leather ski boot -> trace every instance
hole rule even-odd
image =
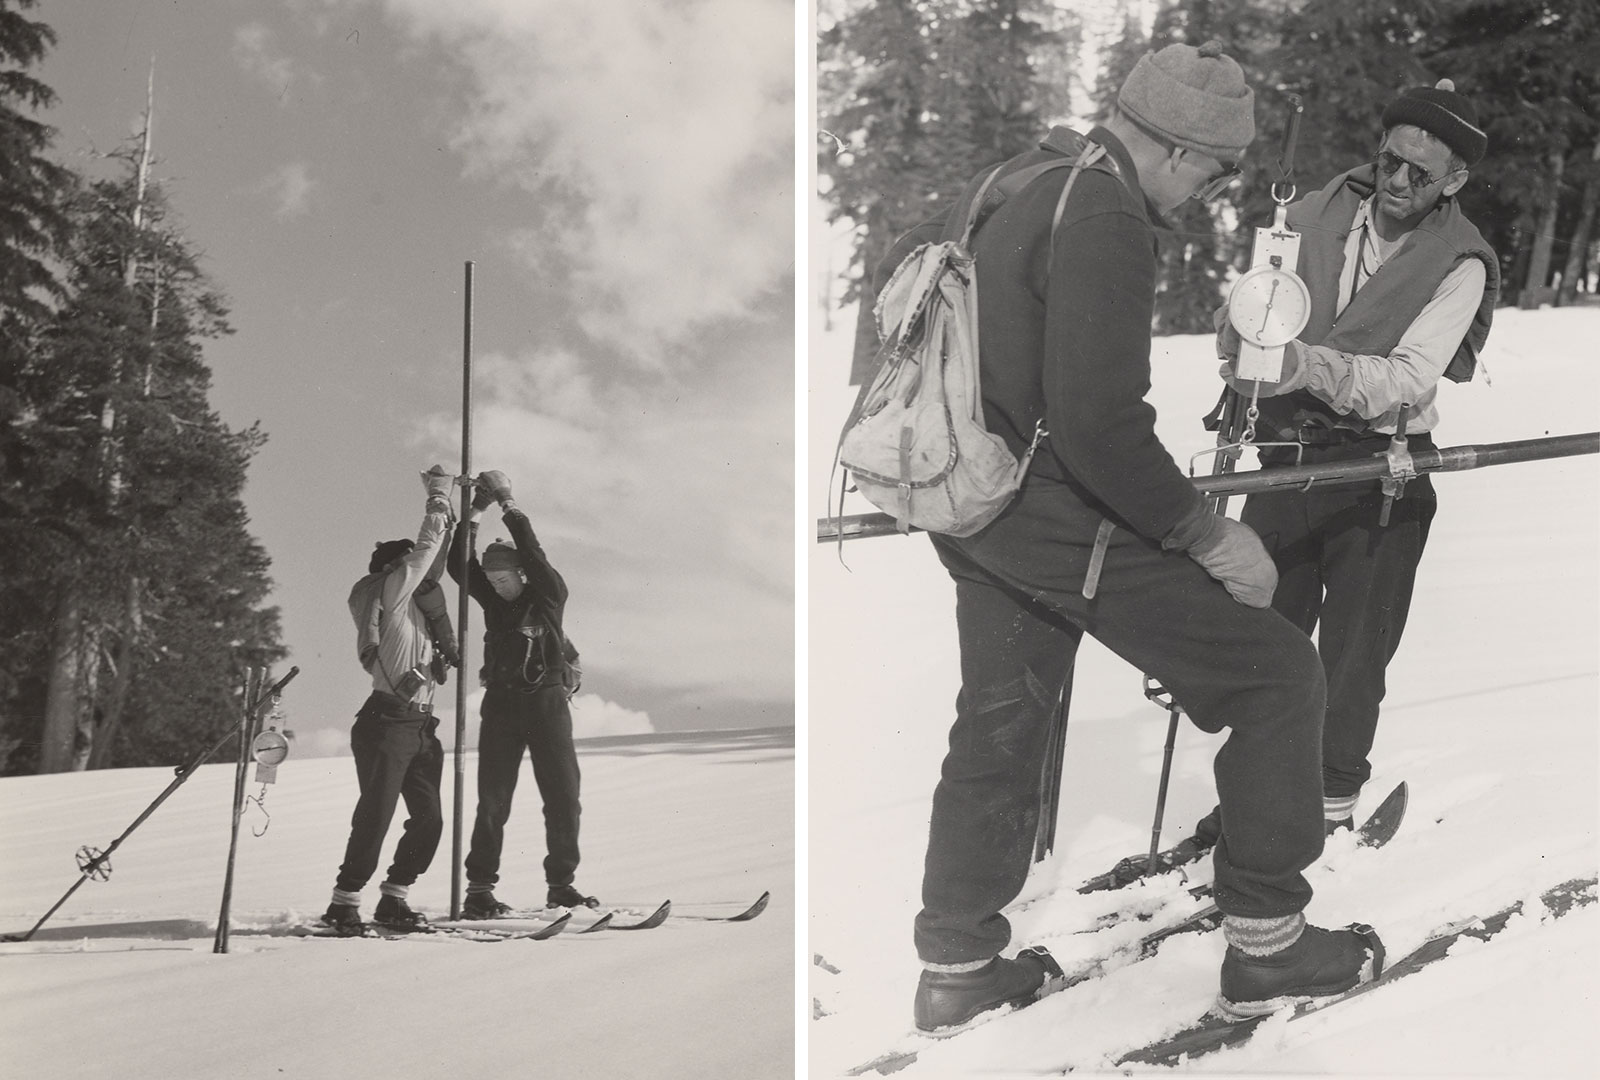
[[[571,884],[557,886],[550,886],[547,893],[547,905],[551,907],[564,907],[569,908],[580,907],[597,908],[601,905],[597,898],[584,895]]]
[[[404,899],[384,894],[379,900],[374,910],[373,923],[394,930],[409,932],[429,931],[427,916],[410,908]]]
[[[1230,944],[1223,959],[1218,1007],[1224,1014],[1237,1018],[1270,1014],[1285,1006],[1343,993],[1382,974],[1384,948],[1374,929],[1363,924],[1353,924],[1341,930],[1330,930],[1308,925],[1290,947],[1265,955],[1251,955]]]
[[[923,970],[914,1000],[914,1020],[919,1031],[940,1036],[954,1034],[986,1012],[1008,1006],[1024,1007],[1056,988],[1051,983],[1063,979],[1062,969],[1044,948],[1023,949],[1014,959],[996,957],[983,967],[970,972],[940,972]]]
[[[510,914],[514,909],[509,905],[497,900],[492,891],[482,892],[474,892],[468,891],[462,906],[462,919],[478,920],[502,918]]]

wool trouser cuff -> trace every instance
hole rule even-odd
[[[1264,956],[1281,951],[1293,945],[1301,935],[1307,924],[1303,914],[1298,912],[1291,915],[1275,918],[1248,918],[1229,915],[1224,917],[1223,928],[1224,938],[1228,944],[1249,955]]]

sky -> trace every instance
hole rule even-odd
[[[473,263],[471,472],[500,468],[571,591],[565,626],[584,656],[585,688],[574,704],[579,734],[792,724],[794,707],[794,7],[774,0],[709,0],[643,5],[623,0],[279,0],[120,0],[115,4],[42,0],[28,15],[54,29],[58,43],[34,72],[59,98],[40,118],[57,129],[56,156],[95,176],[109,169],[103,156],[141,129],[152,57],[155,70],[154,171],[214,285],[229,299],[233,336],[207,345],[214,408],[235,429],[259,422],[270,440],[252,464],[245,500],[252,532],[268,552],[290,663],[302,670],[283,707],[302,754],[339,750],[369,684],[356,662],[346,597],[377,540],[416,534],[423,511],[419,472],[436,463],[461,471],[466,263]],[[435,698],[447,744],[456,701],[453,682]],[[509,535],[491,509],[478,545]]]

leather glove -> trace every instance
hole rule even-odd
[[[1241,338],[1228,317],[1228,305],[1224,303],[1214,311],[1213,321],[1216,332],[1216,351],[1218,359],[1231,362],[1238,356]]]
[[[450,504],[450,498],[454,485],[454,476],[446,471],[442,465],[435,464],[429,471],[420,474],[427,497],[427,509],[431,512],[448,511]],[[436,502],[442,503],[441,507],[435,507]]]
[[[505,473],[499,470],[486,470],[478,476],[477,482],[489,495],[492,500],[503,504],[512,498],[512,492],[511,483]]]
[[[1261,397],[1271,397],[1289,393],[1304,387],[1308,381],[1308,373],[1297,341],[1289,341],[1285,347],[1282,376],[1278,382],[1257,382],[1246,379],[1240,379],[1234,375],[1231,363],[1224,363],[1219,370],[1219,374],[1230,387],[1247,398],[1256,392]]]
[[[496,501],[493,493],[486,485],[483,480],[483,473],[479,477],[474,482],[474,493],[471,505],[472,510],[479,513],[485,510]]]
[[[1164,548],[1182,550],[1212,577],[1221,582],[1235,600],[1247,606],[1262,608],[1269,607],[1278,579],[1276,567],[1256,533],[1244,524],[1212,512],[1202,504],[1199,510],[1180,523],[1163,543]]]

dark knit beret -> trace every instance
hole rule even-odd
[[[522,565],[521,559],[516,547],[498,539],[484,551],[480,561],[483,570],[499,570],[520,569]]]
[[[369,563],[369,573],[377,573],[394,560],[410,552],[416,546],[412,539],[397,539],[377,543]]]
[[[1479,126],[1476,111],[1466,98],[1455,91],[1452,80],[1442,79],[1433,87],[1415,87],[1408,89],[1386,107],[1382,114],[1382,124],[1386,130],[1401,124],[1413,125],[1433,135],[1445,143],[1470,167],[1480,161],[1487,150],[1487,135]]]

